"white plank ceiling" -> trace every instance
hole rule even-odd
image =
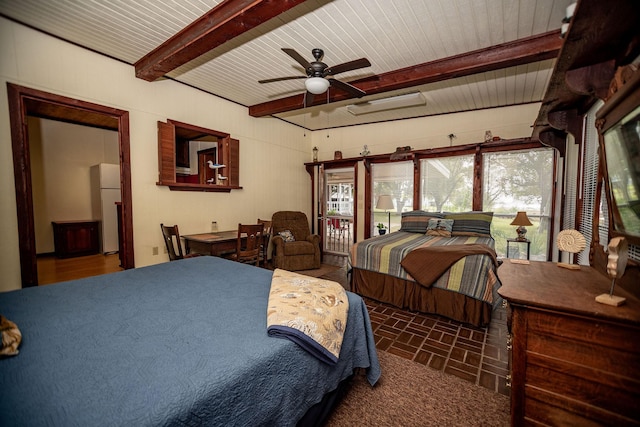
[[[559,29],[567,7],[572,0],[308,0],[167,74],[171,78],[248,107],[304,92],[304,78],[259,85],[258,80],[303,74],[302,68],[291,58],[281,51],[282,47],[293,48],[309,61],[313,60],[310,49],[318,47],[325,51],[324,62],[331,66],[364,57],[372,63],[371,67],[343,73],[336,77],[346,82],[476,50]],[[138,60],[217,5],[218,0],[0,0],[0,15],[133,65]],[[535,102],[542,101],[554,64],[554,59],[532,63],[340,102],[277,114],[281,119],[314,130],[326,128]],[[421,91],[427,100],[427,105],[355,116],[346,111],[345,105],[417,91]]]

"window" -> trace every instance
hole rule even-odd
[[[496,252],[502,256],[506,256],[506,238],[516,238],[515,226],[509,225],[518,211],[525,211],[533,225],[527,228],[527,237],[531,242],[531,259],[547,261],[553,191],[554,150],[548,147],[540,149],[483,154],[483,211],[494,211],[491,231],[496,243]]]
[[[168,119],[167,123],[158,122],[158,131],[159,185],[166,185],[172,190],[205,191],[219,191],[228,192],[232,189],[239,189],[239,140],[230,138],[229,134],[174,121]],[[214,170],[208,167],[208,161],[219,165]]]
[[[474,159],[473,155],[458,156],[424,159],[420,161],[421,171],[421,192],[420,209],[432,212],[462,212],[472,210],[473,200],[473,177]]]
[[[373,185],[371,235],[378,235],[373,231],[377,228],[377,224],[382,223],[390,232],[399,230],[401,221],[401,212],[413,210],[413,161],[402,161],[404,162],[384,163],[374,163],[371,170],[372,182]],[[380,196],[390,196],[393,206],[379,204],[378,202],[386,199],[388,201],[388,197],[380,198]]]

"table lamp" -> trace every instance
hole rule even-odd
[[[515,225],[519,227],[516,230],[518,236],[516,240],[519,241],[526,241],[526,235],[527,231],[525,226],[529,226],[533,225],[527,216],[526,212],[522,211],[518,211],[516,217],[510,225]]]
[[[377,201],[376,205],[376,209],[381,209],[388,213],[389,232],[391,232],[390,227],[390,212],[387,211],[390,209],[394,209],[394,205],[393,200],[391,195],[380,195]]]

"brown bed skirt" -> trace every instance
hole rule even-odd
[[[371,271],[352,268],[351,291],[368,298],[393,305],[400,308],[415,311],[440,315],[458,321],[479,327],[486,326],[490,323],[492,312],[492,304],[451,291],[433,287],[427,288],[415,282]]]

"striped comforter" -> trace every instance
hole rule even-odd
[[[494,249],[495,245],[494,239],[489,237],[482,237],[460,236],[450,237],[428,236],[424,234],[399,231],[387,235],[371,238],[355,244],[352,248],[349,257],[350,266],[359,269],[373,271],[408,280],[413,280],[400,263],[409,252],[417,248],[450,245],[473,244],[477,243],[485,244]],[[461,293],[473,298],[485,301],[491,304],[494,302],[494,285],[498,282],[493,262],[490,256],[484,255],[471,255],[458,260],[431,286]]]

